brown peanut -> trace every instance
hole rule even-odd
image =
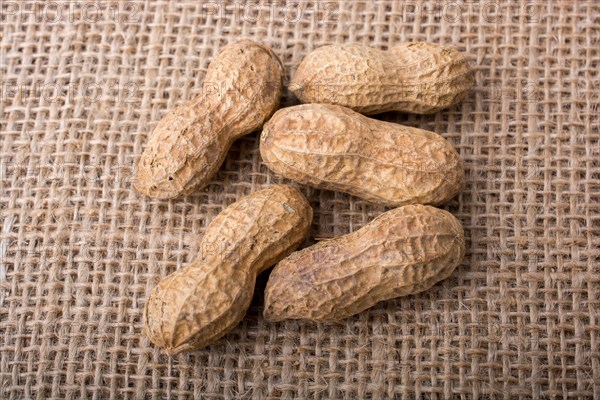
[[[152,197],[164,199],[185,195],[208,184],[222,163],[231,144],[238,138],[260,128],[278,106],[282,89],[282,65],[271,49],[248,40],[243,40],[226,46],[210,63],[205,80],[203,93],[167,114],[157,125],[138,164],[135,187],[139,192]]]
[[[279,185],[252,194],[231,205],[218,215],[207,228],[202,241],[201,252],[190,265],[169,275],[153,289],[148,299],[144,314],[146,334],[152,342],[172,355],[185,350],[195,350],[210,344],[240,322],[248,308],[252,298],[257,275],[292,252],[303,240],[311,224],[312,210],[306,198],[295,188],[285,185]]]
[[[463,258],[465,251],[464,233],[460,222],[448,212],[433,207],[420,205],[409,205],[386,212],[356,232],[330,240],[323,241],[292,254],[278,263],[272,271],[266,287],[264,316],[267,320],[276,321],[286,319],[339,320],[363,311],[381,301],[424,291],[450,275]]]
[[[386,51],[355,44],[323,46],[308,54],[302,61],[291,82],[290,89],[303,103],[324,103],[341,105],[365,114],[373,114],[388,111],[399,111],[423,114],[432,113],[460,102],[474,86],[474,75],[467,62],[466,58],[453,49],[429,43],[403,43]]]
[[[272,171],[304,184],[320,188],[346,192],[375,203],[396,206],[415,203],[428,204],[441,204],[454,197],[463,189],[465,181],[463,163],[451,144],[439,135],[429,131],[371,119],[349,109],[335,105],[307,104],[279,110],[264,126],[260,142],[260,150],[263,161]]]

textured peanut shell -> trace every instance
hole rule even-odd
[[[271,170],[285,177],[310,186],[349,193],[375,203],[396,206],[415,203],[436,205],[443,203],[457,195],[464,187],[465,180],[463,163],[451,143],[435,133],[419,129],[372,119],[346,108],[334,105],[306,104],[279,110],[264,126],[260,142],[260,150],[263,161]]]
[[[448,212],[430,206],[409,205],[386,212],[356,232],[334,239],[321,242],[292,254],[278,263],[270,275],[266,289],[264,315],[265,319],[273,321],[288,319],[305,319],[318,321],[342,319],[358,313],[381,301],[424,291],[449,276],[460,263],[465,253],[464,233],[460,222]]]
[[[432,113],[455,104],[463,100],[474,85],[474,75],[465,58],[456,50],[434,44],[417,42],[400,44],[386,51],[355,44],[342,45],[338,44],[320,47],[309,54],[303,59],[291,82],[290,89],[303,103],[322,103],[335,104],[351,108],[364,114],[373,114],[388,111],[398,111],[422,114]]]
[[[218,215],[207,228],[202,241],[200,253],[191,264],[166,277],[150,293],[144,313],[146,334],[152,342],[172,355],[182,351],[199,349],[210,344],[238,324],[245,314],[252,298],[257,275],[292,252],[303,240],[311,224],[312,210],[304,196],[295,188],[285,185],[279,185],[252,194],[231,205]]]
[[[222,163],[232,143],[238,138],[260,128],[278,106],[282,89],[282,68],[280,62],[271,49],[248,40],[244,40],[225,46],[209,65],[202,93],[169,113],[158,123],[138,164],[135,187],[141,193],[155,198],[166,199],[185,195],[208,184]]]

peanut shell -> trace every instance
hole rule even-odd
[[[458,220],[447,211],[424,205],[408,205],[384,213],[356,232],[330,240],[322,241],[314,245],[293,253],[278,263],[271,273],[266,287],[264,315],[266,320],[303,319],[318,321],[340,320],[358,313],[381,301],[420,292],[428,289],[438,282],[448,277],[460,263],[465,253],[465,244],[463,228]]]
[[[269,169],[285,177],[313,187],[345,192],[378,204],[397,206],[416,203],[437,205],[446,202],[457,195],[465,187],[465,180],[463,163],[452,144],[436,133],[369,118],[344,107],[320,104],[306,104],[279,110],[264,126],[260,142],[260,150],[263,161]]]
[[[429,114],[456,104],[464,99],[475,84],[473,72],[469,66],[466,58],[454,49],[430,43],[416,42],[397,45],[386,51],[356,44],[337,44],[320,47],[307,55],[302,61],[290,84],[290,90],[304,103],[324,103],[345,106],[364,114],[373,114],[388,111],[398,111],[422,114]]]
[[[249,306],[252,298],[257,275],[290,253],[302,242],[311,224],[312,210],[306,198],[295,188],[284,184],[268,188],[245,197],[229,206],[214,219],[206,229],[202,242],[200,253],[191,264],[166,277],[150,293],[144,312],[145,330],[151,341],[172,356],[182,351],[199,349],[210,344],[222,336],[241,321]]]
[[[248,40],[242,40],[224,47],[209,65],[202,93],[170,112],[158,123],[138,164],[135,187],[141,193],[154,198],[169,199],[188,194],[208,184],[221,165],[232,143],[238,138],[260,128],[278,106],[282,89],[282,65],[270,48]]]

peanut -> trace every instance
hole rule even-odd
[[[207,185],[222,163],[231,144],[238,138],[260,128],[278,106],[282,89],[282,65],[271,49],[248,40],[243,40],[226,46],[210,63],[205,80],[203,93],[167,114],[157,125],[138,164],[135,188],[140,192],[151,197],[166,199],[188,194],[197,189]]]
[[[453,49],[429,43],[404,43],[385,51],[355,44],[323,46],[308,54],[302,61],[291,82],[290,89],[303,103],[324,103],[341,105],[365,114],[373,114],[388,111],[398,111],[422,114],[432,113],[460,102],[474,85],[474,76],[465,57]]]
[[[419,129],[371,119],[349,109],[333,105],[308,104],[281,109],[265,124],[260,141],[260,151],[264,162],[271,170],[286,177],[311,186],[350,193],[375,203],[396,206],[414,203],[431,204],[441,204],[457,195],[464,188],[464,169],[461,159],[450,143],[435,133]]]
[[[279,185],[252,194],[231,205],[218,215],[207,228],[202,241],[201,252],[192,263],[168,276],[153,289],[148,299],[144,313],[146,334],[152,342],[172,355],[187,350],[195,350],[210,344],[240,322],[247,310],[253,295],[256,276],[292,252],[304,238],[311,224],[312,210],[306,198],[295,188],[285,185]]]
[[[278,263],[271,273],[266,287],[264,315],[265,319],[275,321],[286,319],[339,320],[363,311],[381,301],[424,291],[450,275],[463,258],[465,251],[464,233],[460,222],[448,212],[428,206],[410,205],[387,211],[356,232],[330,240],[320,242],[312,246],[293,253]]]

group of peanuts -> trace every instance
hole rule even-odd
[[[270,48],[245,39],[226,46],[210,63],[205,80],[219,90],[203,93],[170,112],[159,122],[140,160],[135,188],[149,197],[165,199],[186,195],[208,184],[221,165],[231,144],[239,137],[262,128],[259,151],[268,168],[285,177],[313,187],[345,192],[378,204],[398,207],[380,215],[358,231],[293,252],[303,241],[311,226],[312,210],[306,198],[293,186],[279,184],[246,196],[223,210],[205,230],[199,255],[189,265],[164,278],[151,292],[144,311],[145,331],[151,341],[173,355],[182,351],[199,349],[212,343],[240,322],[250,305],[257,275],[275,264],[265,291],[264,317],[268,320],[299,319],[322,321],[342,319],[362,311],[381,301],[426,290],[452,273],[465,254],[464,231],[459,221],[448,212],[431,206],[441,204],[456,196],[465,186],[463,163],[452,145],[437,133],[372,119],[363,115],[395,110],[416,113],[431,113],[460,102],[474,85],[474,77],[465,58],[453,49],[427,43],[406,43],[385,51],[358,45],[331,45],[318,48],[303,59],[288,88],[305,104],[277,110],[282,92],[283,65]]]

